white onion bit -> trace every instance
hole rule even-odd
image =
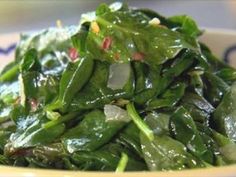
[[[107,85],[110,88],[114,90],[121,89],[122,89],[127,82],[130,76],[131,71],[130,64],[128,63],[114,63],[116,64],[111,64],[109,70],[109,77]]]
[[[131,119],[128,114],[127,111],[115,105],[109,105],[109,104],[104,106],[104,113],[106,117],[106,121],[116,121],[127,122],[131,121]]]

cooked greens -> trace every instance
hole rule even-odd
[[[80,27],[53,28],[29,35],[23,35],[16,51],[15,60],[3,69],[0,75],[0,165],[55,169],[101,171],[138,171],[175,170],[221,166],[236,163],[236,79],[235,75],[236,70],[216,58],[206,46],[198,41],[198,36],[203,33],[189,16],[183,15],[166,18],[148,9],[136,9],[128,8],[127,4],[115,3],[109,6],[103,3],[93,12],[82,15]]]

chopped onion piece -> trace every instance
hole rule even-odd
[[[109,77],[107,85],[110,88],[114,90],[118,89],[122,89],[127,82],[130,76],[131,71],[130,64],[128,63],[114,63],[116,64],[111,64],[109,70]]]
[[[149,24],[155,26],[161,25],[159,24],[161,23],[159,18],[155,17],[153,19],[149,21]]]
[[[106,117],[106,121],[116,121],[127,122],[131,121],[131,119],[128,114],[127,111],[115,105],[105,105],[104,108],[104,113]]]

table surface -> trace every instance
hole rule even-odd
[[[4,33],[28,31],[46,28],[50,26],[54,26],[57,19],[61,19],[64,25],[78,24],[81,14],[85,12],[94,10],[98,4],[102,2],[111,3],[111,0],[41,0],[0,0],[0,33]],[[193,17],[201,27],[221,28],[236,29],[236,0],[144,0],[126,0],[131,6],[140,7],[146,7],[155,10],[164,15],[169,16],[177,14],[187,14]]]

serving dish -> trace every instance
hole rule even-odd
[[[215,176],[222,177],[229,176],[227,177],[236,176],[236,164],[231,166],[222,167],[214,168],[203,169],[191,170],[178,171],[170,172],[136,172],[120,173],[108,172],[104,173],[100,172],[73,172],[65,171],[47,170],[43,170],[24,168],[19,168],[0,166],[0,177],[61,177],[70,177],[87,176],[91,177],[96,176],[118,176],[137,177],[145,175],[152,177],[156,176],[160,177],[165,176],[182,176],[180,177],[189,176]],[[217,29],[207,29],[204,34],[200,39],[200,40],[209,45],[212,51],[226,62],[236,67],[236,31],[231,30]],[[0,69],[14,58],[14,53],[16,44],[19,39],[19,33],[9,34],[0,35]]]

